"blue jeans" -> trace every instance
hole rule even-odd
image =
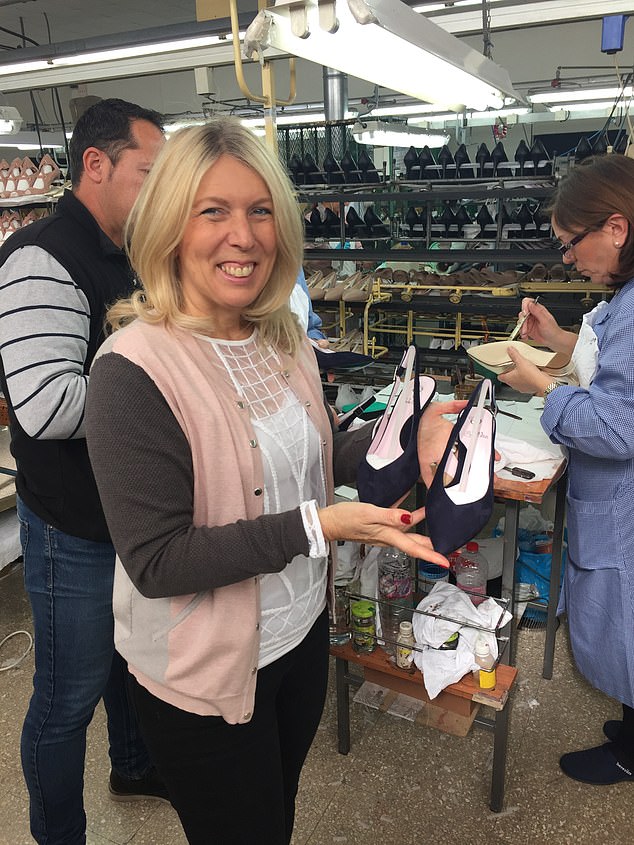
[[[127,693],[127,665],[114,649],[112,599],[115,554],[112,544],[89,541],[66,534],[45,523],[18,499],[17,510],[21,528],[25,584],[32,607],[35,641],[35,662],[34,689],[23,727],[21,749],[23,771],[30,797],[31,836],[41,845],[83,845],[86,841],[86,820],[83,803],[83,780],[87,729],[99,700],[103,697],[107,715],[111,765],[123,777],[142,778],[150,767],[149,757],[138,730],[133,708]]]

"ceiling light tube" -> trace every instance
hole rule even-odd
[[[520,100],[506,71],[398,0],[334,0],[337,28],[331,31],[321,28],[319,0],[298,0],[289,4],[284,0],[279,0],[274,7],[260,11],[247,31],[245,41],[256,41],[258,36],[249,37],[252,32],[263,32],[262,49],[270,47],[321,64],[326,60],[329,66],[355,77],[430,103],[442,103],[447,107],[459,110],[466,106],[483,109],[502,105],[504,94]]]
[[[570,22],[592,18],[597,19],[609,14],[632,13],[632,0],[612,0],[600,2],[596,0],[533,0],[529,2],[519,2],[519,0],[488,0],[491,31],[533,25],[545,25],[560,22]],[[456,0],[447,7],[447,2],[435,4],[431,8],[429,4],[413,5],[413,10],[427,15],[445,30],[458,35],[482,32],[482,0],[462,3]]]
[[[175,25],[135,31],[126,35],[102,36],[5,52],[0,56],[0,90],[6,92],[147,74],[158,74],[179,70],[223,64],[234,64],[232,37],[226,29],[226,22],[217,20],[203,23]],[[251,16],[240,15],[240,33]]]
[[[358,143],[377,146],[394,147],[407,147],[412,146],[419,148],[426,146],[433,148],[441,147],[449,141],[449,135],[440,133],[431,133],[402,124],[389,123],[378,121],[357,122],[352,128],[352,135]]]
[[[587,88],[571,90],[563,90],[559,89],[551,91],[538,93],[527,96],[531,103],[559,103],[581,101],[615,99],[621,95],[627,98],[632,97],[633,90],[632,86],[627,86],[623,89],[617,86],[605,88]]]

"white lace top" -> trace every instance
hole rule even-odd
[[[229,378],[237,394],[247,403],[262,455],[264,478],[263,513],[277,513],[295,508],[302,502],[302,513],[311,548],[311,557],[297,556],[279,573],[260,575],[261,621],[260,668],[271,663],[300,643],[325,606],[327,570],[326,547],[314,511],[315,505],[321,507],[326,505],[326,482],[319,436],[304,407],[288,386],[281,372],[280,362],[272,349],[260,347],[256,331],[248,339],[236,341],[218,340],[204,336],[212,348],[214,363],[223,370],[223,378]]]

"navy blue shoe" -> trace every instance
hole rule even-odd
[[[111,770],[109,781],[109,791],[111,800],[119,802],[131,802],[143,800],[159,800],[170,804],[169,796],[165,785],[153,766],[142,779],[134,779],[126,778]]]
[[[609,720],[604,723],[603,728],[603,732],[606,737],[612,742],[616,741],[621,729],[623,722],[620,720]]]
[[[420,474],[417,446],[417,433],[422,414],[434,395],[436,384],[432,377],[419,375],[418,349],[410,344],[396,370],[391,393],[384,413],[376,428],[371,444],[357,471],[357,488],[360,501],[383,507],[390,507],[402,500],[415,484]]]
[[[473,391],[467,405],[459,414],[448,440],[446,448],[427,493],[425,508],[426,527],[434,549],[445,556],[459,548],[478,534],[491,517],[494,498],[493,490],[495,423],[496,410],[493,385],[490,379],[483,379]],[[484,405],[489,397],[489,407]]]
[[[560,758],[559,765],[562,770],[568,777],[581,782],[596,785],[609,785],[621,782],[634,781],[634,761],[630,761],[613,741],[594,748],[565,754]]]
[[[324,349],[313,344],[314,349],[318,365],[320,371],[324,372],[339,370],[354,370],[361,369],[372,363],[374,359],[370,356],[346,350],[341,351]]]

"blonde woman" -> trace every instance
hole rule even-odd
[[[117,553],[114,600],[116,644],[134,674],[134,694],[144,734],[190,843],[283,845],[291,840],[298,778],[323,710],[328,659],[328,543],[342,538],[398,546],[413,556],[443,564],[425,536],[405,532],[424,515],[354,503],[332,504],[334,482],[352,481],[371,434],[366,430],[333,434],[312,349],[287,305],[302,258],[302,222],[289,181],[279,164],[250,132],[231,120],[184,130],[167,142],[131,215],[128,228],[129,252],[143,288],[110,311],[110,320],[117,330],[105,345],[92,370],[86,423],[91,459]]]

